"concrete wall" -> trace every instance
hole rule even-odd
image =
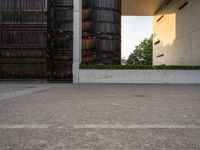
[[[158,42],[154,47],[153,58],[154,62],[152,63],[155,65],[160,65],[164,64],[169,65],[200,65],[200,16],[199,18],[200,10],[200,0],[188,0],[188,4],[180,10],[179,9],[187,0],[172,0],[168,5],[164,4],[157,12],[154,17],[153,21],[154,27],[154,43]]]
[[[165,83],[174,84],[178,83],[182,84],[186,84],[190,83],[191,84],[195,84],[200,83],[200,71],[188,70],[138,70],[89,70],[81,69],[79,72],[79,83]]]

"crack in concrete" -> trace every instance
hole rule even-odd
[[[34,88],[28,88],[24,90],[12,92],[0,94],[0,101],[2,101],[14,98],[21,96],[22,96],[38,92],[43,91],[47,89],[52,88],[53,87],[36,87]]]

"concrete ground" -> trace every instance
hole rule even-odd
[[[200,85],[144,85],[122,84],[83,84],[79,85],[65,84],[0,84],[0,150],[94,150],[200,150]]]

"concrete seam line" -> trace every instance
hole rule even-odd
[[[53,127],[59,129],[69,128],[78,129],[200,129],[200,125],[191,125],[193,124],[185,125],[162,125],[156,124],[158,125],[131,125],[113,124],[85,124],[68,125],[60,127],[61,126],[55,127],[53,125],[43,124],[2,124],[4,125],[0,125],[0,130],[3,129],[48,129],[49,127]]]
[[[6,125],[0,125],[0,129],[48,129],[49,127],[49,125],[43,125],[45,124],[38,125],[40,124],[36,124],[32,125],[34,124],[30,125],[22,124],[14,125],[16,124],[10,125],[8,125],[4,124]]]
[[[198,125],[190,125],[192,124],[186,125],[158,125],[160,124],[153,125],[129,125],[113,124],[87,124],[83,125],[85,124],[82,124],[78,125],[74,125],[73,128],[76,129],[200,129],[200,126]]]

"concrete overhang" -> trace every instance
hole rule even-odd
[[[163,2],[167,0],[122,0],[122,15],[127,16],[153,16],[155,13],[163,3]]]

